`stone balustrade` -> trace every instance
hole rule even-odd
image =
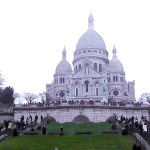
[[[30,108],[39,107],[49,107],[49,106],[51,107],[56,106],[54,107],[61,106],[84,106],[82,105],[91,106],[108,106],[106,107],[110,106],[113,107],[111,106],[120,107],[150,107],[150,105],[146,104],[137,103],[129,104],[131,103],[127,104],[129,103],[126,104],[114,102],[108,103],[104,102],[86,101],[77,102],[71,101],[58,101],[60,102],[55,101],[51,103],[48,105],[39,104],[41,105],[37,104],[39,103],[35,104],[27,104],[29,105],[25,104],[27,105],[16,104],[15,107],[32,107]]]

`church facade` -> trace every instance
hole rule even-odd
[[[66,49],[63,50],[62,55],[62,59],[57,66],[54,76],[54,79],[52,83],[46,85],[46,91],[47,95],[51,97],[52,100],[75,100],[73,101],[82,100],[86,101],[91,100],[96,100],[102,102],[108,102],[114,101],[118,102],[129,101],[135,101],[135,81],[127,82],[125,76],[125,72],[123,66],[117,57],[117,51],[114,45],[113,51],[113,57],[110,61],[108,58],[108,51],[106,50],[106,46],[104,41],[102,37],[95,31],[94,26],[94,19],[92,14],[90,13],[88,20],[88,29],[78,40],[74,54],[74,58],[72,63],[73,65],[73,69],[69,62],[67,61],[66,56]]]

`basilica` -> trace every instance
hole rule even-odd
[[[58,64],[55,71],[54,78],[52,83],[46,85],[46,93],[50,96],[52,100],[71,100],[75,101],[82,100],[86,101],[93,100],[91,101],[109,102],[113,101],[118,102],[130,102],[135,101],[135,87],[134,89],[135,84],[134,80],[130,82],[126,82],[125,73],[123,66],[117,57],[117,51],[115,45],[112,50],[113,57],[110,61],[108,58],[108,52],[104,41],[102,37],[95,31],[94,26],[94,19],[92,14],[90,13],[88,20],[88,28],[86,32],[80,37],[77,43],[76,48],[74,52],[74,58],[72,62],[73,68],[66,58],[66,49],[64,48],[62,52],[62,60]]]

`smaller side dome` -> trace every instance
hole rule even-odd
[[[71,66],[67,60],[66,59],[66,51],[64,46],[64,49],[62,53],[62,59],[59,63],[56,68],[55,74],[67,74],[68,72],[72,72],[72,70]]]
[[[107,67],[107,71],[112,72],[120,72],[124,73],[124,69],[123,66],[119,60],[117,59],[116,50],[115,46],[114,45],[113,52],[113,57],[111,61],[109,63]]]

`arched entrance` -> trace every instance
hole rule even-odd
[[[72,122],[79,123],[85,123],[90,122],[89,118],[83,115],[79,115],[75,117]]]
[[[115,122],[116,118],[117,115],[115,113],[113,114],[106,119],[106,122],[113,123]]]
[[[44,120],[41,122],[49,123],[56,122],[55,118],[51,117],[52,116],[48,116],[42,119]]]

